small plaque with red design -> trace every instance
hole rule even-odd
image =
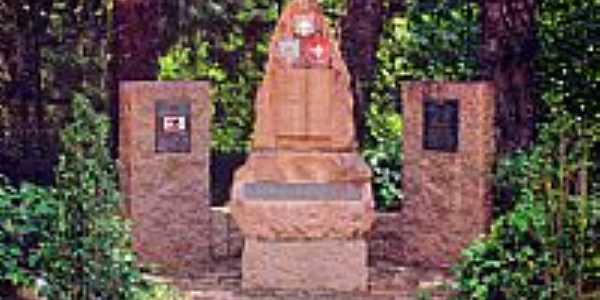
[[[331,44],[329,40],[325,37],[315,35],[301,40],[301,54],[304,62],[310,67],[321,66],[327,67],[330,65],[331,55]]]

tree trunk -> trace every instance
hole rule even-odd
[[[160,17],[160,3],[148,0],[118,0],[115,4],[115,18],[117,62],[117,76],[118,80],[153,80],[157,78],[160,37],[159,23]]]
[[[528,147],[533,140],[535,132],[535,106],[534,67],[533,63],[537,50],[535,23],[535,18],[537,7],[536,0],[481,0],[482,47],[480,57],[483,78],[494,81],[499,91],[497,107],[497,125],[498,129],[497,142],[499,153],[508,153]]]
[[[125,80],[156,80],[158,73],[158,60],[160,53],[160,30],[159,23],[161,15],[160,2],[148,0],[116,0],[114,10],[113,37],[113,51],[115,59],[111,66],[113,78],[111,116],[113,120],[112,133],[112,152],[114,157],[118,157],[119,107],[118,90],[119,82]]]
[[[342,38],[341,48],[350,73],[352,77],[352,89],[355,102],[354,109],[354,118],[356,129],[357,138],[361,144],[366,136],[366,129],[364,117],[364,113],[368,107],[367,103],[369,86],[370,82],[374,79],[376,71],[376,53],[379,40],[383,25],[382,4],[380,0],[348,0],[348,11],[346,16],[342,21],[342,30],[341,34]]]

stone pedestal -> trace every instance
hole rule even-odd
[[[284,151],[278,152],[258,151],[251,154],[245,165],[236,172],[230,205],[233,216],[245,238],[242,269],[243,287],[249,289],[288,289],[311,290],[362,291],[367,290],[367,249],[364,237],[370,229],[375,217],[370,182],[371,171],[357,153],[308,153]]]
[[[246,163],[236,173],[232,190],[232,201],[230,205],[234,217],[245,237],[266,240],[356,239],[365,235],[370,229],[374,216],[370,179],[371,174],[369,168],[357,153],[308,153],[284,151],[273,152],[269,151],[258,151],[251,154]]]
[[[403,246],[398,250],[405,259],[404,263],[436,267],[448,267],[455,263],[460,256],[460,252],[476,238],[487,231],[491,213],[491,195],[492,169],[495,158],[495,140],[494,117],[496,93],[493,84],[485,82],[454,83],[450,82],[410,82],[403,85],[403,112],[405,127],[404,142],[403,183],[405,202],[398,225]]]
[[[133,246],[142,263],[156,264],[167,272],[177,274],[193,274],[201,272],[208,266],[209,256],[210,225],[209,196],[209,179],[210,110],[207,84],[195,82],[120,82],[120,142],[119,153],[121,188],[127,204],[126,210],[133,223]]]
[[[322,291],[331,290],[353,291],[358,290],[362,291],[367,290],[368,279],[367,256],[367,245],[364,239],[348,240],[340,240],[330,239],[307,241],[261,241],[253,239],[246,239],[243,255],[243,289],[269,289],[314,290]]]
[[[371,171],[357,152],[353,128],[352,111],[353,103],[348,72],[316,0],[293,0],[285,9],[272,38],[266,74],[255,101],[256,120],[251,154],[246,162],[235,174],[230,205],[232,214],[246,240],[242,261],[242,286],[247,289],[276,289],[358,291],[367,289],[367,248],[364,238],[374,221],[374,208],[371,190]]]

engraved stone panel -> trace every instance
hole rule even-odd
[[[248,183],[244,185],[243,190],[244,195],[249,199],[254,200],[289,200],[312,201],[343,200],[352,201],[359,201],[361,198],[361,189],[354,185],[347,183],[281,183],[257,182],[255,183]]]
[[[426,150],[434,150],[448,152],[456,152],[458,147],[459,113],[457,100],[451,100],[437,101],[430,99],[424,102],[424,118],[423,148]]]
[[[331,124],[332,120],[331,113],[331,89],[333,85],[333,71],[329,69],[313,69],[308,72],[307,85],[311,88],[307,88],[307,111],[308,115],[307,134],[312,138],[322,138],[326,139],[330,137],[332,128]]]
[[[282,138],[298,136],[304,135],[306,130],[306,123],[305,86],[304,80],[305,74],[305,70],[291,70],[283,74],[278,78],[273,101],[276,106],[277,122],[277,136]]]

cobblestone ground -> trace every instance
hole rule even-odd
[[[382,262],[374,263],[370,270],[369,292],[358,293],[338,293],[323,291],[297,292],[270,290],[251,291],[241,290],[241,275],[239,259],[230,259],[215,264],[210,272],[202,276],[194,278],[157,278],[158,280],[165,281],[183,291],[189,300],[400,300],[425,299],[438,300],[447,299],[449,295],[447,287],[450,283],[450,278],[445,270],[428,270],[396,266]]]

